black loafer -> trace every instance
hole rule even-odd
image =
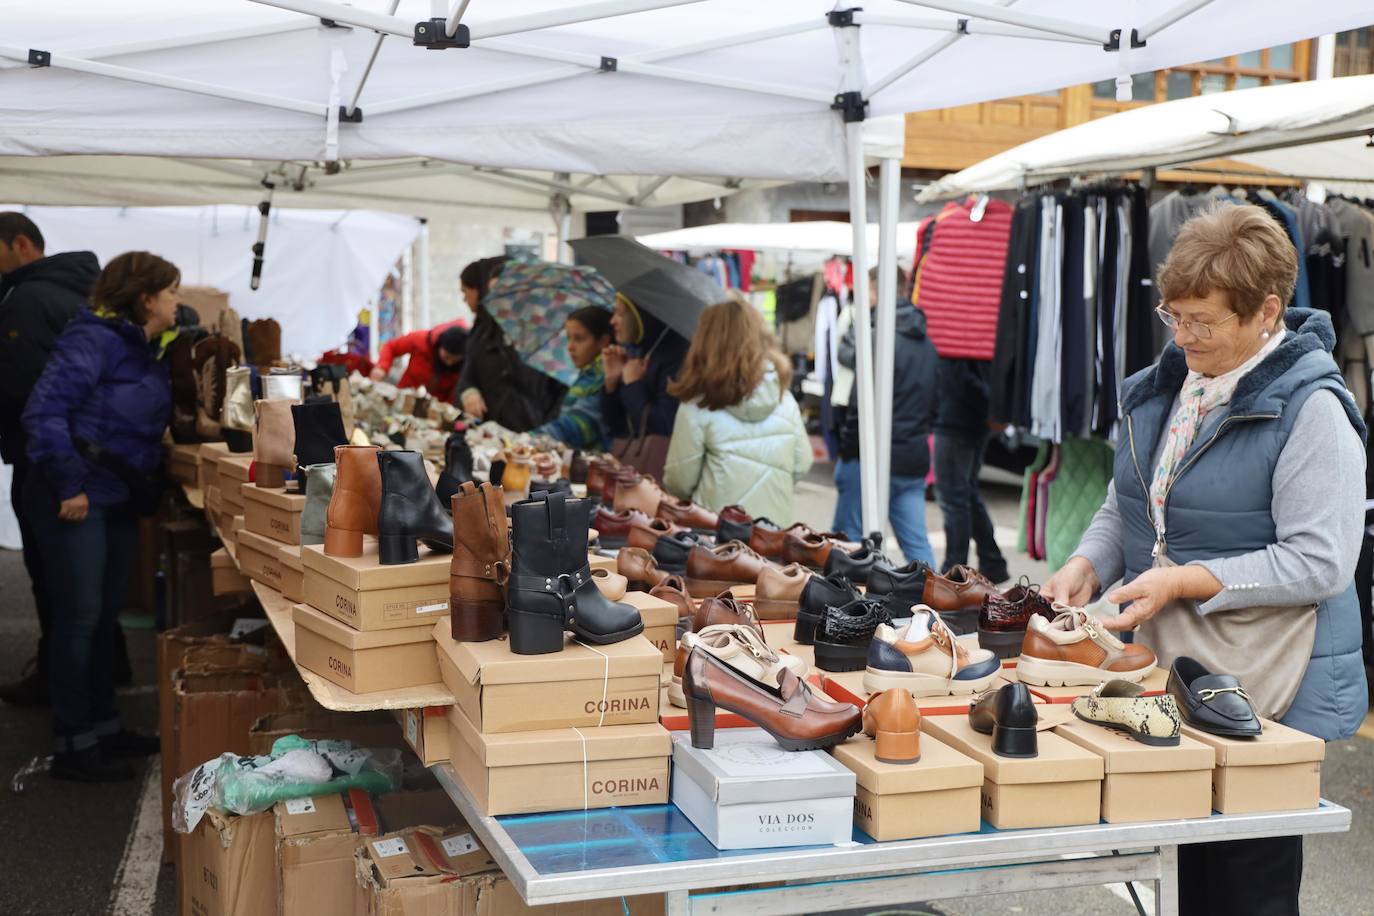
[[[1252,703],[1238,679],[1231,675],[1213,674],[1191,657],[1179,656],[1172,666],[1167,680],[1166,691],[1175,701],[1184,721],[1199,730],[1225,737],[1254,737],[1261,734],[1262,726]]]
[[[794,642],[801,645],[813,645],[818,628],[827,608],[847,605],[863,596],[845,575],[811,576],[805,586],[799,600],[797,617],[794,629]]]
[[[1038,716],[1032,697],[1026,685],[1012,682],[996,690],[989,690],[970,703],[969,724],[975,731],[993,736],[992,751],[999,756],[1014,758],[1033,758],[1038,756],[1037,722]]]
[[[866,543],[863,547],[851,553],[837,547],[831,550],[827,558],[824,570],[826,576],[837,575],[845,575],[853,582],[866,585],[871,571],[878,562],[890,567],[891,561],[876,548]]]
[[[867,593],[874,596],[892,595],[909,606],[923,602],[926,576],[931,570],[923,561],[915,560],[903,567],[894,567],[880,560],[873,565],[867,576]]]

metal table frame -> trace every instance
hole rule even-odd
[[[497,820],[482,813],[446,763],[432,769],[474,832],[529,905],[665,893],[668,916],[687,914],[746,914],[750,916],[823,912],[863,906],[1135,881],[1153,882],[1157,915],[1176,915],[1177,847],[1181,844],[1348,831],[1352,812],[1325,800],[1315,810],[1214,816],[1202,819],[1018,830],[877,843],[863,846],[762,850],[755,855],[544,875],[536,870]],[[704,889],[778,882],[782,884],[739,891],[690,893]]]

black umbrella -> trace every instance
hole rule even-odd
[[[594,267],[621,293],[687,339],[694,335],[702,310],[726,298],[724,291],[706,274],[694,268],[666,257],[631,238],[620,236],[598,236],[569,242],[581,261]]]

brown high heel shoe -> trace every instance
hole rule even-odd
[[[864,707],[862,721],[864,733],[875,739],[875,756],[878,761],[891,764],[913,764],[920,760],[920,710],[911,694],[906,689],[889,689],[873,696]]]
[[[764,729],[785,749],[795,751],[827,748],[858,732],[861,726],[861,713],[854,705],[837,703],[818,697],[791,669],[780,669],[778,686],[762,684],[749,678],[698,647],[691,651],[683,670],[682,687],[688,710],[692,746],[707,750],[714,746],[715,710],[719,707],[735,713]]]

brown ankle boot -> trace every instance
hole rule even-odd
[[[277,320],[269,318],[250,322],[247,329],[246,343],[248,354],[251,364],[261,367],[268,367],[281,363],[281,328]]]
[[[377,456],[380,450],[377,446],[340,446],[335,448],[336,482],[326,515],[324,553],[333,556],[357,557],[362,555],[363,534],[377,535],[381,497],[381,477]]]
[[[463,532],[463,537],[455,538],[450,577],[450,613],[452,638],[456,641],[483,641],[498,638],[505,631],[503,585],[509,573],[511,553],[508,525],[502,489],[485,482],[479,487],[466,480],[452,498],[452,512],[455,530]]]
[[[285,400],[257,400],[255,404],[254,457],[256,486],[266,488],[280,488],[284,486],[284,475],[287,470],[295,468],[295,428],[291,410],[292,402]]]

